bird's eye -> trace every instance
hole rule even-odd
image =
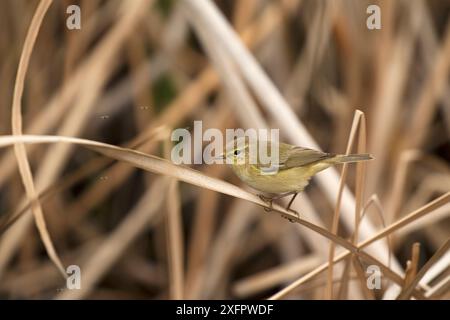
[[[235,150],[234,153],[235,156],[238,156],[240,154],[240,150]]]

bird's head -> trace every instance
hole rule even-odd
[[[249,147],[250,143],[249,139],[244,137],[245,138],[239,138],[235,139],[226,146],[226,150],[223,155],[223,159],[225,159],[227,164],[238,165],[243,165],[248,164],[249,156]]]
[[[272,163],[277,162],[278,157],[275,159],[270,158],[271,154],[278,155],[278,148],[273,150],[274,152],[270,149],[273,144],[269,141],[262,141],[254,139],[247,137],[243,137],[232,140],[234,141],[228,143],[226,147],[226,151],[221,155],[217,158],[225,160],[227,164],[231,164],[233,166],[246,166],[250,164],[254,164],[258,163],[263,165]],[[265,150],[258,150],[261,148],[265,149],[268,159],[265,160],[271,161],[270,163],[262,162],[261,152]]]

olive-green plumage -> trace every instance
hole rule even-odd
[[[261,165],[258,160],[255,164],[251,164],[249,160],[249,152],[251,143],[248,139],[243,142],[234,144],[228,148],[225,157],[231,164],[233,170],[241,180],[253,188],[266,194],[270,197],[282,194],[291,194],[301,192],[308,185],[310,178],[319,172],[335,164],[342,163],[363,161],[373,159],[369,154],[338,155],[295,146],[283,143],[278,144],[279,156],[278,164],[272,165]],[[269,150],[270,150],[270,142],[266,142]]]

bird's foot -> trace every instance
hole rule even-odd
[[[260,194],[257,196],[269,206],[270,207],[263,207],[264,211],[268,212],[272,211],[273,199],[265,196],[261,194]]]
[[[289,208],[286,210],[296,215],[296,217],[300,219],[301,217],[300,218],[300,213],[297,211]],[[289,219],[290,222],[294,222],[293,220]]]

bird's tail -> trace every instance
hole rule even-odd
[[[350,163],[354,162],[365,161],[373,159],[373,157],[369,154],[351,154],[347,155],[337,155],[334,157],[329,160],[331,160],[335,163]]]

